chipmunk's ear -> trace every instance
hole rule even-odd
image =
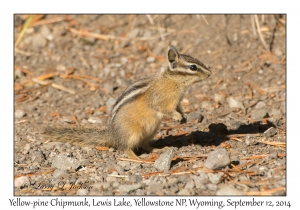
[[[171,46],[169,46],[167,53],[167,57],[169,66],[171,70],[176,68],[177,66],[177,65],[179,58],[179,54],[175,47]]]

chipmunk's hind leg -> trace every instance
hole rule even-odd
[[[139,160],[140,158],[135,154],[133,150],[129,149],[125,150],[125,152],[130,159],[132,159]]]

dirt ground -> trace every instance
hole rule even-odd
[[[15,124],[14,151],[15,195],[267,195],[286,195],[286,24],[284,15],[152,15],[36,15],[32,17],[25,15],[16,15],[14,28],[16,44],[14,70],[14,96]],[[187,115],[187,123],[179,125],[170,118],[165,118],[153,144],[157,146],[165,146],[174,147],[175,154],[169,171],[159,171],[152,164],[161,154],[148,153],[140,149],[137,153],[140,159],[149,161],[133,162],[121,151],[110,148],[83,147],[41,140],[38,133],[43,127],[73,125],[98,127],[105,129],[112,104],[130,84],[139,79],[149,76],[158,71],[165,59],[167,49],[169,45],[176,47],[180,53],[187,54],[197,58],[211,69],[211,77],[190,87],[185,93],[182,104]],[[220,169],[208,169],[205,165],[208,153],[225,147],[230,159],[230,164]],[[57,166],[58,157],[67,157],[79,164],[75,167]],[[73,182],[77,185],[84,183],[89,187],[69,189]],[[31,21],[22,36],[22,29],[31,18]],[[67,183],[62,187],[58,187],[61,181]]]

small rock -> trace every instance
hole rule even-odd
[[[178,194],[179,195],[191,195],[189,190],[187,189],[183,189],[179,191]]]
[[[221,94],[215,93],[214,96],[214,101],[217,102],[223,103],[225,100],[225,96]]]
[[[42,25],[40,28],[40,32],[43,37],[49,40],[52,40],[53,39],[53,35],[52,35],[50,30],[48,26],[46,25]]]
[[[71,170],[69,169],[75,170],[79,168],[80,166],[80,161],[74,158],[70,158],[64,155],[59,155],[53,160],[52,164],[52,168],[53,167],[64,170]]]
[[[108,176],[106,179],[107,182],[116,182],[117,180],[117,178],[112,176]]]
[[[139,184],[125,185],[120,185],[118,189],[119,191],[124,193],[128,193],[135,190],[139,189],[143,186],[142,185],[138,183]]]
[[[109,113],[111,112],[112,108],[116,101],[114,98],[109,98],[106,103],[106,112]]]
[[[128,58],[126,57],[121,57],[120,59],[122,64],[124,65],[127,64],[128,60]]]
[[[201,108],[209,111],[213,110],[214,108],[212,104],[212,102],[208,101],[203,101],[201,104]]]
[[[168,184],[169,186],[173,185],[177,185],[178,181],[179,180],[175,177],[168,177],[167,180],[168,180]]]
[[[67,70],[65,69],[67,69],[65,65],[59,64],[56,66],[56,70],[58,71],[62,71],[63,72]]]
[[[23,111],[25,110],[15,110],[15,117],[19,119],[20,118],[21,118],[27,114]]]
[[[200,110],[197,110],[197,111],[189,113],[187,116],[187,121],[192,121],[197,120],[197,122],[202,122],[203,118],[204,118],[203,115],[202,115]]]
[[[266,106],[266,103],[261,101],[259,101],[255,106],[254,108],[256,109],[260,109]]]
[[[143,179],[141,175],[130,175],[132,176],[128,176],[125,180],[133,183],[137,183],[142,181]]]
[[[150,192],[155,192],[153,193],[157,192],[161,192],[163,188],[163,185],[160,183],[150,182],[149,187],[148,187]]]
[[[140,31],[138,28],[134,28],[133,30],[126,34],[128,35],[125,37],[129,38],[133,38],[137,37]]]
[[[165,153],[161,154],[159,158],[155,161],[154,166],[155,168],[159,170],[168,171],[170,169],[170,165],[173,157],[174,157],[174,150],[173,148],[169,148]]]
[[[62,177],[66,177],[68,175],[67,171],[59,169],[56,169],[53,173],[53,177],[57,178]]]
[[[228,97],[227,100],[227,102],[230,108],[239,108],[244,109],[244,108],[243,104],[239,101],[232,97]]]
[[[280,118],[282,115],[282,113],[280,109],[272,109],[270,115],[276,118]]]
[[[228,127],[228,129],[233,130],[238,130],[242,124],[241,122],[234,120],[231,119],[226,121],[227,123],[226,124]]]
[[[211,183],[216,184],[218,184],[221,180],[221,179],[224,174],[223,172],[218,172],[220,173],[209,173],[207,174],[209,179],[211,182]]]
[[[14,187],[27,187],[27,189],[30,185],[30,181],[28,177],[26,176],[22,176],[17,178],[14,180]]]
[[[268,99],[268,96],[262,96],[261,95],[260,100],[263,100],[261,101]]]
[[[263,118],[268,116],[268,114],[266,110],[265,109],[262,109],[258,110],[253,110],[252,114],[251,115],[252,120],[257,121],[261,121]]]
[[[88,190],[86,189],[81,189],[77,190],[77,191],[76,195],[82,196],[86,196],[88,194]]]
[[[111,152],[115,152],[116,151],[115,148],[109,148],[109,150],[107,151]]]
[[[254,145],[256,145],[258,142],[257,137],[254,136],[250,134],[247,134],[245,138],[245,144],[249,146]]]
[[[92,116],[92,117],[89,118],[88,121],[89,122],[93,124],[99,124],[103,123],[103,122],[101,118]]]
[[[275,135],[277,133],[277,129],[273,127],[270,127],[270,128],[266,130],[263,134],[263,136],[267,137],[271,137]]]
[[[36,35],[32,37],[32,44],[33,48],[35,48],[37,50],[41,48],[44,48],[46,46],[47,42],[47,40],[39,33],[37,34]]]
[[[233,196],[234,195],[244,195],[246,194],[242,191],[237,189],[233,186],[229,185],[223,185],[223,187],[222,185],[218,191],[217,191],[216,195],[220,195],[224,196],[225,194],[225,196],[229,195]]]
[[[206,185],[208,190],[215,191],[218,189],[217,185],[212,183],[209,183]]]
[[[23,149],[23,152],[22,152],[24,155],[28,153],[31,147],[30,144],[26,144]]]
[[[34,151],[30,152],[31,163],[32,162],[36,162],[40,164],[45,160],[43,153],[40,151]]]
[[[195,185],[193,180],[191,178],[186,184],[184,188],[187,189],[193,189]]]
[[[212,169],[212,170],[222,168],[228,165],[229,165],[230,161],[229,155],[226,149],[222,148],[218,149],[216,149],[216,150],[209,153],[206,160],[204,164],[207,168]]]
[[[147,63],[151,63],[155,61],[155,58],[153,57],[147,57],[146,61]]]

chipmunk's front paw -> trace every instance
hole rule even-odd
[[[174,112],[172,117],[175,121],[180,122],[180,124],[186,123],[187,119],[186,121],[186,116],[185,115],[178,112]]]

